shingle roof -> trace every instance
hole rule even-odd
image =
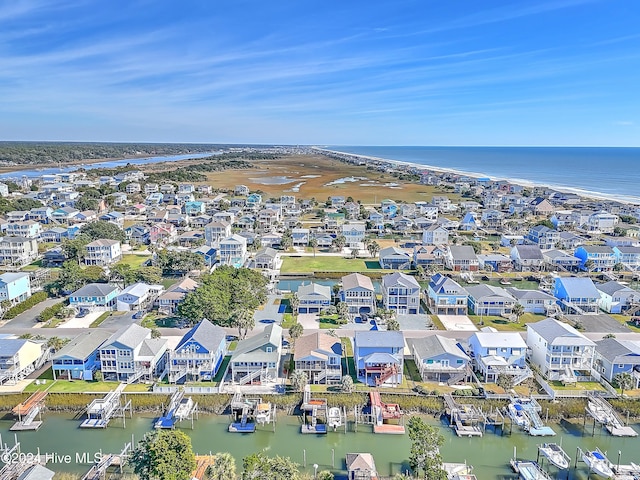
[[[53,359],[57,359],[66,356],[84,360],[86,358],[103,344],[111,336],[108,331],[92,329],[82,333],[73,339],[53,356]]]
[[[104,345],[109,345],[117,342],[133,349],[139,345],[146,339],[150,332],[150,330],[136,324],[132,324],[122,328],[114,333],[107,341]]]
[[[456,340],[438,335],[433,335],[428,337],[408,339],[406,340],[411,350],[416,352],[419,358],[423,359],[446,353],[468,360],[471,360],[462,349]]]
[[[411,288],[415,288],[420,289],[420,285],[414,277],[401,272],[394,272],[394,273],[386,275],[382,277],[382,283],[383,287],[388,287],[400,284],[405,287]]]
[[[342,345],[340,339],[323,332],[315,332],[315,333],[301,337],[296,341],[295,346],[294,360],[296,360],[310,356],[316,356],[326,358],[326,356],[320,352],[331,352],[337,355],[342,355]]]
[[[358,273],[354,273],[342,277],[343,289],[348,290],[356,288],[364,288],[369,290],[374,291],[374,288],[370,277]]]
[[[232,354],[232,360],[239,356],[250,352],[268,343],[270,343],[277,346],[281,344],[282,332],[282,328],[276,324],[270,324],[265,328],[263,332],[239,342],[238,343],[236,348]]]
[[[516,245],[515,247],[517,251],[520,258],[530,260],[543,260],[543,256],[539,246],[535,245]]]
[[[15,355],[26,343],[31,341],[25,339],[0,339],[0,357],[6,357]]]
[[[182,338],[175,349],[178,350],[183,345],[190,340],[194,341],[205,347],[209,352],[215,352],[220,344],[226,338],[226,333],[224,329],[218,326],[214,325],[207,319],[203,319],[202,321],[190,329]]]
[[[551,345],[584,345],[591,346],[596,345],[573,327],[567,324],[551,318],[548,318],[539,322],[527,324],[528,329],[535,331]]]
[[[398,331],[355,331],[355,342],[358,347],[389,347],[404,348],[404,336],[402,332]]]
[[[596,341],[596,351],[603,357],[612,363],[625,363],[640,364],[640,342],[627,340],[621,340],[613,338],[609,338]],[[625,357],[623,362],[621,357]]]
[[[316,294],[324,297],[330,299],[331,297],[331,287],[327,285],[323,285],[313,282],[307,285],[300,285],[298,288],[297,293],[299,297],[306,296],[312,294]]]
[[[116,286],[104,283],[92,283],[84,286],[75,292],[73,292],[71,296],[76,297],[88,297],[107,296],[115,290],[119,290],[120,289]]]
[[[456,260],[477,260],[477,257],[472,247],[467,245],[457,246],[451,245],[453,246],[449,246],[449,250],[452,257]]]

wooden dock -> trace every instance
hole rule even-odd
[[[630,437],[634,437],[639,434],[631,427],[625,424],[613,407],[607,400],[597,395],[589,395],[586,411],[594,420],[593,424],[592,435],[595,433],[595,424],[600,423],[612,436]],[[586,423],[586,414],[585,421]]]
[[[375,391],[370,393],[370,399],[373,422],[373,429],[374,433],[387,434],[405,434],[405,426],[402,424],[403,416],[398,404],[387,404],[381,401],[380,393]]]
[[[459,437],[483,436],[483,429],[480,428],[480,424],[486,424],[486,418],[480,409],[472,405],[463,405],[456,402],[451,394],[446,394],[444,397],[446,411],[450,418],[450,426],[454,428]]]
[[[14,407],[12,411],[14,415],[18,416],[18,421],[9,429],[12,431],[19,431],[38,430],[42,424],[42,420],[35,420],[35,416],[41,415],[42,410],[45,408],[44,401],[48,393],[47,391],[38,391],[31,395],[28,399]]]

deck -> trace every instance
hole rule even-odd
[[[372,413],[374,419],[373,426],[374,433],[387,434],[405,434],[405,427],[400,423],[403,417],[401,410],[397,404],[386,404],[380,400],[380,393],[376,391],[377,392],[370,392],[370,398]]]

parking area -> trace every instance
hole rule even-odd
[[[438,317],[447,331],[469,331],[474,332],[479,330],[467,315],[438,315]]]
[[[95,311],[97,312],[89,312],[84,316],[79,318],[77,317],[72,318],[61,324],[57,328],[63,329],[68,328],[88,328],[103,312]]]

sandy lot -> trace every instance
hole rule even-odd
[[[478,330],[474,323],[465,315],[438,315],[438,317],[447,331],[470,331],[474,332]]]

